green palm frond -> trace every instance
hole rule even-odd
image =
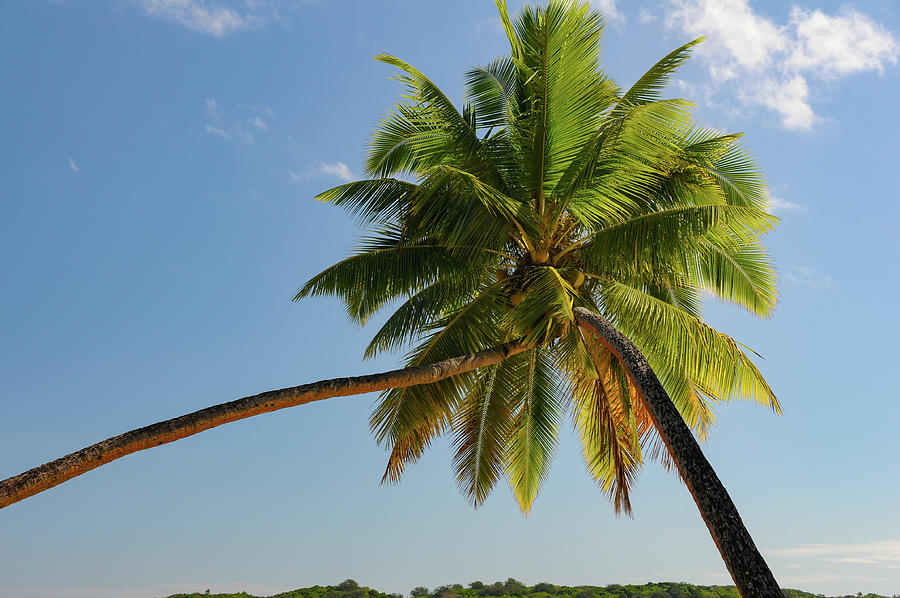
[[[395,179],[388,178],[356,181],[344,184],[325,191],[316,196],[317,200],[338,206],[359,217],[362,222],[369,224],[375,221],[392,221],[398,219],[408,207],[412,197],[417,191],[419,187],[415,184]]]
[[[672,75],[688,58],[693,47],[703,41],[702,36],[674,50],[660,60],[635,82],[631,87],[622,97],[615,110],[623,111],[633,106],[656,101],[661,99],[661,94],[670,81]]]
[[[381,54],[375,59],[402,70],[395,78],[407,88],[407,101],[399,103],[373,135],[371,148],[366,165],[367,172],[386,177],[398,172],[418,172],[423,168],[446,162],[448,158],[464,168],[473,171],[496,186],[503,187],[503,183],[496,169],[487,156],[480,140],[471,124],[442,91],[422,73],[409,64],[389,54]],[[401,150],[396,158],[392,157],[394,150]]]
[[[766,210],[768,195],[765,180],[760,173],[758,164],[747,151],[738,144],[741,134],[733,134],[725,135],[715,130],[694,126],[685,137],[686,144],[683,148],[683,155],[692,157],[694,162],[720,185],[729,204],[736,205],[751,206],[761,210]]]
[[[571,161],[579,152],[584,141],[590,138],[599,123],[604,97],[595,92],[602,86],[603,76],[599,70],[599,41],[603,26],[602,16],[582,4],[550,3],[545,9],[525,6],[512,26],[523,52],[516,62],[524,95],[514,131],[521,154],[520,159],[530,177],[528,188],[535,200],[535,209],[541,213],[557,182]]]
[[[737,342],[693,316],[642,291],[619,282],[605,281],[600,292],[603,311],[614,318],[617,327],[639,347],[655,371],[664,369],[666,364],[680,363],[684,366],[691,381],[703,387],[718,400],[751,400],[780,412],[780,406],[772,390],[759,371]]]
[[[398,239],[398,245],[364,251],[339,262],[313,277],[298,290],[292,300],[296,301],[308,296],[320,296],[335,295],[342,298],[346,306],[348,315],[351,319],[363,323],[376,311],[392,300],[414,292],[431,283],[439,277],[465,272],[471,265],[453,256],[446,246],[433,244],[413,245],[401,245]],[[380,238],[386,242],[392,242],[391,238]]]
[[[454,460],[459,488],[476,506],[482,504],[503,472],[503,466],[506,459],[506,440],[511,423],[512,403],[514,399],[511,383],[517,382],[513,360],[509,360],[483,371],[478,382],[463,399],[453,421],[455,454]]]
[[[468,392],[476,377],[470,373],[433,383],[388,390],[382,393],[370,419],[370,426],[378,443],[388,445],[392,451],[385,476],[391,481],[398,481],[407,457],[416,459],[422,451],[409,451],[410,447],[426,447],[432,436],[442,434],[450,423],[453,410],[461,396]],[[474,299],[430,324],[431,334],[407,356],[406,366],[421,365],[475,352],[498,344],[504,340],[494,325],[499,315],[498,304],[502,301],[499,285],[493,285],[486,288]]]
[[[531,206],[517,201],[468,172],[450,166],[440,165],[428,169],[423,175],[423,180],[420,186],[423,190],[410,209],[410,218],[419,228],[429,231],[438,231],[445,236],[450,245],[483,243],[489,246],[492,241],[501,241],[506,234],[515,230],[530,238],[540,233],[536,215]]]
[[[442,317],[464,306],[485,288],[484,274],[476,270],[451,277],[441,278],[417,293],[396,309],[375,335],[366,349],[364,356],[369,359],[384,351],[394,351],[426,334]]]
[[[608,226],[593,233],[562,251],[575,250],[587,262],[596,264],[600,272],[608,270],[602,264],[612,259],[627,260],[664,260],[668,257],[691,249],[703,239],[711,229],[719,227],[736,228],[748,236],[762,234],[771,227],[770,217],[765,213],[755,209],[729,205],[713,204],[709,205],[693,205],[673,207],[645,213]]]
[[[557,445],[557,437],[563,406],[560,394],[561,386],[551,360],[539,349],[534,349],[523,355],[525,384],[517,384],[516,403],[513,408],[513,414],[509,427],[506,452],[507,460],[505,467],[511,488],[523,513],[528,515],[542,483],[548,475],[552,458]]]
[[[476,128],[487,129],[498,128],[508,126],[515,116],[517,86],[515,66],[510,58],[505,57],[497,59],[485,66],[471,69],[465,74],[465,81],[468,99],[471,103],[477,116]]]
[[[775,269],[771,259],[758,241],[751,239],[744,239],[738,242],[728,237],[724,230],[708,234],[698,248],[697,257],[701,286],[723,300],[737,304],[762,317],[770,316],[775,306],[777,293]]]
[[[692,104],[682,100],[660,100],[631,107],[629,110],[607,115],[561,176],[555,192],[557,199],[556,214],[561,215],[577,192],[594,187],[604,196],[613,189],[636,200],[645,200],[655,196],[673,158],[681,151],[678,133],[690,127]]]
[[[584,459],[590,475],[612,499],[616,511],[631,515],[630,491],[641,465],[641,449],[631,405],[631,397],[635,391],[629,386],[622,369],[615,358],[606,350],[588,337],[582,335],[582,342],[593,371],[583,368],[572,379],[573,411],[575,426],[581,440]]]

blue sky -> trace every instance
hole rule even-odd
[[[335,300],[289,301],[298,284],[347,253],[359,232],[342,212],[311,200],[317,192],[358,175],[368,133],[399,93],[389,68],[370,59],[387,50],[419,67],[459,101],[463,71],[506,52],[492,2],[189,0],[32,1],[4,3],[0,11],[0,268],[4,281],[0,302],[0,477],[6,477],[122,431],[265,389],[390,368],[395,360],[362,361],[369,330],[349,325]],[[697,0],[595,1],[609,18],[603,53],[611,76],[626,86],[663,54],[700,34],[708,38],[671,86],[670,95],[695,100],[699,120],[727,131],[741,131],[770,179],[772,209],[783,221],[767,241],[780,273],[780,304],[772,319],[761,322],[734,308],[709,304],[707,319],[763,354],[760,364],[785,407],[781,418],[748,403],[724,405],[705,449],[782,585],[825,593],[900,592],[899,394],[890,377],[898,360],[897,193],[900,6],[894,0],[765,2]],[[366,428],[373,396],[331,400],[238,422],[112,463],[0,512],[0,597],[160,596],[178,591],[245,590],[266,593],[353,578],[365,585],[403,593],[418,585],[514,578],[574,585],[680,580],[706,584],[731,582],[684,486],[654,463],[647,464],[634,494],[635,519],[619,518],[586,474],[572,434],[564,436],[550,478],[527,520],[503,486],[477,512],[456,492],[446,443],[438,443],[397,487],[378,486],[385,456]]]

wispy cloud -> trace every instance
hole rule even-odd
[[[497,36],[505,36],[503,26],[499,18],[495,17],[490,17],[476,21],[469,32],[469,37],[476,40],[481,41],[485,39],[495,40],[500,38]]]
[[[272,109],[267,106],[257,106],[245,104],[238,104],[236,108],[232,110],[237,116],[226,117],[228,111],[214,98],[204,98],[204,104],[208,115],[215,124],[205,124],[204,129],[211,134],[226,139],[236,139],[248,144],[256,142],[254,133],[261,134],[269,131],[270,125],[265,119],[273,120],[274,116]]]
[[[196,32],[219,38],[238,32],[259,27],[270,21],[277,21],[281,19],[273,1],[261,0],[228,1],[190,0],[136,0],[146,15],[179,25]]]
[[[243,126],[239,123],[235,122],[233,125],[234,136],[238,139],[242,141],[247,144],[253,144],[255,140],[254,135],[250,131],[250,130]]]
[[[776,556],[795,558],[807,558],[830,563],[839,563],[888,567],[900,567],[900,540],[885,540],[846,544],[807,544],[794,547],[784,548],[767,551],[767,553]]]
[[[224,130],[220,128],[215,127],[209,124],[205,124],[205,130],[209,133],[213,135],[218,136],[225,139],[231,139],[232,136]]]
[[[590,4],[597,9],[610,21],[624,20],[624,14],[617,9],[617,0],[590,0]]]
[[[839,282],[830,276],[807,266],[799,265],[795,265],[783,272],[783,278],[788,284],[805,286],[814,291],[835,289],[839,286]]]
[[[714,80],[737,96],[746,106],[760,106],[779,113],[783,127],[795,130],[808,130],[822,120],[812,108],[816,85],[834,81],[846,75],[864,72],[883,72],[888,65],[896,64],[900,55],[900,45],[891,32],[868,16],[848,6],[833,14],[793,7],[787,22],[779,24],[755,11],[748,0],[667,0],[667,25],[693,36],[706,35],[706,41],[698,50]]]
[[[215,120],[219,120],[225,115],[225,111],[220,107],[218,105],[217,101],[213,98],[205,98],[204,100],[209,116]]]
[[[309,169],[303,174],[299,174],[291,170],[287,170],[288,178],[293,182],[298,183],[311,178],[324,175],[336,177],[343,181],[354,181],[357,177],[345,163],[339,161],[334,163],[317,162],[313,167]]]
[[[68,164],[71,171],[76,173],[80,172],[80,169],[75,162],[71,156],[67,156],[68,162]]]
[[[770,193],[767,199],[767,208],[769,213],[773,213],[783,211],[802,211],[806,209],[806,206],[802,204],[785,200]]]
[[[322,174],[333,176],[345,181],[353,181],[356,177],[345,163],[339,161],[334,163],[320,163],[317,168],[316,171]]]
[[[248,120],[248,124],[262,131],[267,131],[269,127],[267,123],[258,116],[255,116]]]
[[[249,28],[253,24],[254,18],[250,15],[235,10],[230,8],[213,4],[209,6],[200,0],[138,0],[147,15],[165,20],[169,22],[183,26],[191,30],[221,38],[229,34]]]

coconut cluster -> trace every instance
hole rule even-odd
[[[556,261],[547,248],[538,248],[530,252],[525,253],[511,275],[508,269],[502,268],[496,270],[496,280],[501,283],[509,280],[508,290],[510,302],[513,307],[518,306],[524,298],[525,289],[523,285],[524,276],[528,269],[537,266],[553,265],[561,268],[567,281],[576,289],[580,288],[585,282],[585,274],[570,256],[564,256],[561,264],[553,263]]]

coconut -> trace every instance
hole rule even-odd
[[[536,249],[533,255],[533,259],[534,263],[539,264],[546,264],[549,260],[549,251],[546,249]]]
[[[583,284],[585,280],[585,276],[583,272],[577,271],[572,281],[573,287],[578,288]]]
[[[497,282],[501,282],[508,278],[509,276],[507,270],[503,269],[497,269],[495,275]]]
[[[510,297],[510,301],[513,306],[518,306],[524,298],[524,293],[521,291],[517,291]]]

